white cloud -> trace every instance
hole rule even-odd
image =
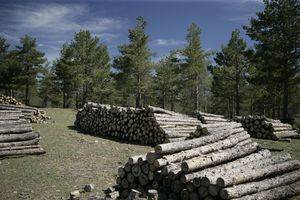
[[[153,41],[153,44],[157,46],[174,46],[183,45],[187,43],[184,41],[179,40],[167,39],[157,39]]]
[[[37,4],[39,5],[30,6],[26,5],[17,7],[10,12],[11,19],[15,23],[14,28],[22,30],[40,30],[49,32],[66,31],[77,31],[81,29],[87,29],[93,32],[98,33],[114,29],[118,29],[122,27],[124,20],[112,18],[102,17],[90,18],[86,19],[85,16],[89,15],[89,9],[87,6],[74,4],[62,5],[64,4]],[[0,10],[1,11],[5,12],[8,10]]]

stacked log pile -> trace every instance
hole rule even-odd
[[[50,119],[49,117],[45,115],[45,112],[34,107],[27,106],[23,105],[19,105],[5,104],[0,103],[0,110],[4,110],[19,111],[21,112],[25,119],[32,123],[43,123]]]
[[[240,122],[241,122],[243,126],[248,132],[252,137],[257,138],[269,139],[276,140],[288,138],[295,138],[300,136],[295,129],[294,131],[293,128],[290,124],[282,123],[278,120],[275,120],[267,118],[263,116],[244,116],[246,117],[240,117],[235,119]]]
[[[45,153],[45,151],[38,144],[40,139],[40,135],[33,131],[31,124],[25,119],[21,111],[11,110],[0,110],[0,157],[3,157],[17,155],[33,155]]]
[[[202,124],[197,119],[155,107],[148,107],[139,109],[133,108],[128,108],[92,103],[91,102],[86,104],[82,110],[79,110],[76,117],[75,126],[82,131],[96,135],[111,137],[142,144],[156,144],[183,140],[196,130],[197,125]]]
[[[18,101],[14,98],[10,96],[0,95],[0,104],[5,104],[18,105],[22,105],[22,103]]]
[[[300,194],[300,161],[292,159],[290,155],[282,152],[274,155],[268,150],[261,149],[257,143],[251,141],[249,134],[241,128],[227,128],[225,131],[207,135],[199,138],[176,142],[157,145],[154,151],[146,154],[129,158],[126,164],[118,169],[118,176],[116,180],[116,186],[120,199],[127,199],[132,189],[137,190],[143,194],[147,195],[147,190],[152,189],[157,190],[159,194],[159,199],[189,199],[193,200],[202,199],[251,199],[255,200],[260,199],[282,199]]]
[[[197,119],[201,121],[201,123],[206,124],[210,124],[221,123],[228,122],[230,121],[223,116],[224,115],[219,115],[208,113],[198,111],[197,110],[194,114]]]

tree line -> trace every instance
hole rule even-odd
[[[168,55],[156,63],[151,60],[154,54],[149,47],[149,36],[146,31],[147,23],[143,17],[137,17],[135,27],[128,30],[128,43],[118,46],[119,55],[111,59],[106,45],[97,37],[87,30],[81,30],[75,34],[72,40],[64,44],[61,48],[59,57],[51,63],[47,62],[43,53],[37,49],[37,43],[35,39],[27,35],[20,39],[20,44],[14,48],[10,48],[5,38],[0,38],[0,91],[5,94],[20,98],[28,105],[60,107],[67,108],[73,107],[80,108],[88,101],[126,106],[142,107],[150,104],[173,110],[190,113],[196,110],[223,114],[229,117],[245,114],[261,114],[286,121],[294,117],[299,113],[300,95],[299,85],[300,81],[299,71],[300,7],[299,0],[264,0],[265,8],[250,20],[250,24],[242,27],[246,33],[254,42],[254,46],[249,46],[241,36],[239,29],[233,30],[228,42],[222,46],[219,51],[205,51],[201,44],[201,30],[194,22],[188,27],[186,37],[186,45],[181,49],[173,49]]]

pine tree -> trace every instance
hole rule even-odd
[[[180,62],[178,58],[177,57],[177,53],[175,52],[171,52],[167,57],[163,59],[158,63],[157,64],[155,69],[156,73],[153,79],[153,85],[154,89],[156,92],[159,99],[160,105],[160,107],[164,108],[166,107],[166,103],[169,102],[171,106],[171,110],[175,112],[175,104],[178,98],[179,98],[179,94],[182,88],[180,71],[181,69]]]
[[[146,92],[148,88],[148,85],[150,77],[150,71],[152,67],[150,60],[151,56],[151,52],[148,46],[149,36],[145,33],[145,29],[148,23],[142,17],[138,17],[136,21],[137,23],[135,28],[129,30],[129,44],[119,46],[119,50],[121,55],[114,59],[114,68],[119,72],[116,76],[119,80],[116,81],[120,84],[124,84],[124,87],[121,87],[123,92],[123,96],[128,97],[129,93],[133,93],[135,97],[135,106],[139,107],[143,106],[142,100],[142,96],[146,97]],[[144,104],[146,103],[144,97]]]
[[[18,54],[18,59],[22,66],[22,79],[25,86],[25,104],[29,105],[30,103],[30,89],[34,86],[36,85],[36,77],[39,69],[45,61],[46,61],[44,57],[44,53],[41,52],[37,50],[36,40],[27,35],[22,38],[21,39],[21,46],[17,46]]]
[[[98,80],[103,79],[109,80],[109,82],[102,81],[102,87],[106,87],[107,85],[103,85],[105,83],[111,84],[110,80],[110,67],[109,62],[110,60],[107,48],[104,44],[100,43],[99,37],[92,37],[91,32],[84,30],[79,31],[81,32],[75,33],[74,39],[69,46],[72,48],[74,69],[77,73],[78,76],[79,86],[77,93],[77,97],[82,97],[80,104],[81,107],[89,99],[93,99],[93,88],[98,87],[98,94],[100,91],[98,85]]]
[[[299,83],[299,60],[300,54],[299,50],[300,42],[300,22],[299,18],[300,14],[300,4],[298,0],[264,0],[265,7],[262,12],[257,13],[257,18],[252,18],[249,26],[244,27],[251,39],[255,41],[255,51],[252,57],[253,64],[257,68],[257,72],[255,76],[256,80],[260,80],[261,85],[266,85],[271,86],[273,82],[282,85],[281,90],[283,95],[282,100],[282,118],[285,122],[290,117],[288,111],[290,101],[291,90],[295,85]]]
[[[183,104],[186,112],[191,112],[195,110],[200,110],[201,105],[200,97],[201,91],[200,87],[202,86],[205,81],[203,80],[206,75],[206,70],[207,62],[205,53],[202,48],[200,38],[201,31],[199,27],[193,22],[188,29],[188,33],[186,37],[187,42],[187,46],[183,49],[182,54],[185,58],[185,63],[183,64],[184,76],[184,80],[185,91],[183,91]]]
[[[247,67],[248,65],[247,60],[245,56],[247,47],[246,43],[240,36],[240,30],[234,30],[231,35],[231,38],[226,46],[222,45],[221,51],[217,53],[214,59],[217,65],[215,68],[222,68],[218,70],[214,69],[212,71],[213,75],[218,76],[213,80],[215,81],[214,88],[213,92],[215,92],[215,96],[222,97],[222,96],[230,95],[230,100],[229,101],[234,100],[235,108],[235,115],[240,115],[241,94],[241,90],[245,83],[245,75],[247,71]],[[232,117],[233,112],[230,112],[229,116]],[[224,91],[224,85],[228,91]],[[224,93],[228,93],[226,95]]]

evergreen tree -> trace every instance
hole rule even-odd
[[[129,96],[129,93],[133,93],[135,96],[135,104],[137,108],[143,106],[142,100],[142,96],[144,96],[144,104],[146,103],[145,100],[147,90],[150,77],[151,65],[150,59],[151,57],[151,53],[148,44],[149,39],[145,31],[147,23],[142,17],[138,17],[136,27],[132,29],[129,29],[129,44],[119,46],[119,50],[121,55],[114,59],[114,67],[117,71],[118,74],[116,75],[118,84],[122,91],[124,97]],[[120,84],[124,84],[124,86],[120,86]]]
[[[233,99],[235,106],[235,115],[240,115],[241,94],[241,90],[245,83],[245,74],[247,71],[247,60],[245,56],[247,46],[245,41],[241,38],[239,34],[239,30],[234,30],[231,35],[231,38],[226,46],[222,46],[221,51],[217,53],[214,59],[217,65],[215,68],[221,68],[217,70],[213,68],[212,73],[215,76],[214,81],[213,91],[216,97],[223,98],[221,97],[229,98],[228,101],[231,105]],[[229,116],[232,117],[232,109],[230,109]],[[227,89],[223,88],[226,87]],[[228,106],[226,107],[232,107]]]
[[[70,99],[76,88],[77,84],[75,84],[79,81],[76,81],[77,79],[78,74],[76,72],[74,68],[73,59],[73,50],[68,44],[64,44],[61,50],[60,54],[60,58],[54,63],[54,67],[55,79],[60,90],[63,95],[63,108],[67,108],[70,107]]]
[[[39,97],[41,98],[43,107],[48,107],[50,103],[51,106],[54,106],[52,105],[58,106],[59,104],[59,91],[58,84],[56,84],[55,78],[55,74],[53,68],[49,66],[49,62],[47,65],[43,67],[40,77],[39,84]]]
[[[20,61],[22,68],[22,80],[25,86],[25,104],[29,105],[30,103],[30,89],[34,86],[36,85],[36,77],[39,69],[45,61],[46,61],[44,57],[44,53],[41,52],[37,50],[36,40],[27,35],[22,38],[21,39],[21,46],[17,46],[19,63]]]
[[[207,62],[205,53],[202,48],[200,38],[201,31],[199,27],[193,22],[188,29],[188,33],[186,37],[187,42],[187,46],[183,49],[182,54],[185,58],[185,63],[183,64],[184,76],[184,80],[183,78],[185,89],[183,92],[182,101],[186,112],[191,112],[195,110],[200,110],[200,101],[201,87],[204,83],[204,78],[207,77],[206,68]]]
[[[92,37],[89,31],[82,30],[74,35],[74,39],[69,46],[72,48],[73,65],[78,77],[77,79],[79,87],[77,93],[77,97],[82,97],[80,102],[80,106],[87,102],[88,99],[93,99],[93,89],[97,86],[99,79],[106,80],[101,82],[102,86],[105,91],[104,87],[111,87],[110,71],[110,67],[109,62],[110,60],[107,48],[104,44],[100,43],[99,37]],[[102,91],[98,89],[98,93]],[[103,92],[102,96],[105,95]]]
[[[257,18],[252,18],[249,26],[244,27],[251,39],[255,40],[255,51],[252,57],[253,64],[257,68],[256,73],[254,76],[256,80],[259,80],[260,85],[266,85],[271,86],[273,82],[283,86],[281,88],[283,96],[282,99],[282,118],[285,122],[289,117],[288,109],[290,101],[291,90],[295,85],[299,83],[299,60],[300,54],[299,50],[300,42],[300,16],[300,4],[298,0],[264,0],[265,7],[262,12],[257,13]],[[267,89],[272,90],[272,87]]]
[[[181,85],[181,76],[180,72],[181,68],[179,60],[177,56],[176,52],[171,52],[167,57],[163,59],[157,64],[155,69],[156,71],[156,75],[154,76],[153,83],[154,90],[156,91],[159,99],[160,105],[160,107],[164,108],[166,107],[166,103],[169,102],[171,106],[171,110],[175,112],[175,104],[179,97],[179,94],[182,88]]]

